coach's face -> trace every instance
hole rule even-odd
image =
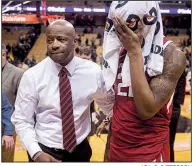
[[[63,66],[67,65],[73,58],[74,54],[74,46],[75,32],[74,28],[68,25],[64,24],[61,21],[60,23],[56,22],[56,23],[49,26],[46,33],[47,41],[47,52],[51,59],[56,63],[58,63],[62,65]]]

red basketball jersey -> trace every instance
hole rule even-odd
[[[160,156],[160,161],[164,158],[163,161],[169,161],[169,129],[169,125],[172,112],[172,107],[173,95],[170,99],[163,107],[163,108],[156,113],[153,117],[147,120],[141,120],[138,116],[135,104],[134,103],[134,99],[128,96],[129,90],[130,87],[118,87],[122,82],[122,78],[118,77],[117,78],[115,83],[116,95],[115,103],[113,108],[112,127],[112,134],[110,142],[110,160],[113,161],[143,162],[158,161]],[[121,73],[122,69],[122,65],[126,56],[126,52],[121,51],[119,61],[119,65],[118,69],[117,74]],[[165,37],[164,39],[164,49],[170,42]],[[148,81],[150,82],[150,78],[147,76]],[[164,154],[161,157],[160,154]]]

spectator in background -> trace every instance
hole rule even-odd
[[[191,39],[191,37],[189,37],[187,41],[187,46],[190,46],[192,44]]]
[[[11,46],[9,42],[6,46],[7,52],[8,53],[12,52],[11,51]]]
[[[80,46],[79,53],[81,58],[84,59],[88,60],[92,60],[91,55],[91,50],[89,46],[82,46],[81,48]]]
[[[19,42],[22,43],[23,43],[23,39],[24,40],[22,33],[19,38]]]
[[[97,35],[97,39],[101,39],[102,38],[102,34],[99,32]]]
[[[78,21],[78,15],[76,14],[74,16],[74,20],[76,26],[79,22]]]
[[[91,51],[91,57],[92,61],[96,63],[97,54],[96,51],[97,47],[96,46],[92,46]]]
[[[27,42],[30,46],[30,49],[32,47],[34,43],[33,44],[32,40],[30,36]]]
[[[85,42],[86,46],[90,45],[89,44],[89,39],[87,37]]]
[[[27,50],[25,48],[24,44],[20,43],[19,44],[18,46],[20,54],[19,55],[19,60],[21,60],[23,62],[27,55]]]
[[[104,59],[102,55],[102,53],[100,53],[99,58],[101,59],[99,59],[101,67],[102,67],[102,66],[104,63]]]
[[[88,33],[87,28],[86,26],[83,32],[85,34],[87,34]]]
[[[17,45],[15,44],[13,44],[12,47],[12,51],[14,59],[15,64],[19,59],[19,50]]]
[[[187,41],[184,39],[182,43],[181,42],[182,47],[188,46],[187,45]],[[182,51],[184,49],[183,47]]]
[[[32,56],[32,61],[31,59],[30,66],[28,67],[32,67],[36,65],[37,64],[36,61],[35,56]]]
[[[103,38],[101,33],[100,32],[97,34],[97,38],[99,41],[99,46],[102,46],[103,42]]]
[[[191,48],[186,47],[185,46],[182,50],[186,56],[186,60],[188,61],[187,64],[189,67],[187,68],[191,68],[192,63],[191,52]]]
[[[7,58],[7,60],[10,64],[14,64],[14,62],[10,57],[9,55]]]
[[[91,39],[91,45],[94,46],[95,46],[95,38],[93,36]]]
[[[103,44],[103,38],[99,39],[99,46],[102,46]]]
[[[88,20],[89,24],[93,26],[94,24],[94,19],[92,15],[88,15]]]
[[[75,56],[80,57],[80,51],[79,47],[76,47],[75,50],[75,54],[76,52]]]
[[[32,56],[32,60],[31,60],[27,58],[25,58],[24,63],[24,64],[28,65],[29,68],[35,66],[36,65],[36,61],[35,56]]]
[[[29,68],[29,67],[26,63],[22,62],[19,62],[17,66],[18,67],[22,69],[24,71],[28,70]]]
[[[82,25],[86,25],[86,15],[84,13],[82,16],[81,14],[80,21],[81,26]]]
[[[31,38],[33,44],[34,44],[36,39],[36,35],[35,32],[32,32],[32,34],[30,34],[30,38]]]
[[[89,27],[87,27],[87,32],[88,34],[93,32],[91,31],[93,30],[92,27],[87,26]]]
[[[2,92],[2,130],[3,128],[2,133],[2,162],[13,162],[13,159],[12,161],[8,160],[7,159],[9,155],[9,153],[13,151],[14,147],[14,140],[13,136],[14,132],[14,128],[11,122],[12,108],[12,107],[7,98],[4,92]]]
[[[188,59],[190,66],[190,70],[192,67],[192,46],[189,46],[189,54],[187,59]]]
[[[30,67],[33,67],[31,65],[31,61],[27,58],[25,58],[24,63]]]
[[[81,35],[78,35],[78,45],[81,46],[82,40],[81,39]]]
[[[91,32],[89,33],[94,33],[94,29],[92,25],[91,25],[90,29],[91,27]]]
[[[179,35],[179,30],[176,28],[174,31],[174,35],[177,36]]]
[[[164,36],[167,36],[167,31],[166,27],[163,27],[163,32]]]
[[[18,88],[20,81],[21,78],[23,74],[23,70],[20,70],[22,69],[16,67],[8,62],[6,58],[7,54],[6,46],[3,43],[2,48],[2,89],[5,93],[8,99],[14,110],[14,105]],[[6,159],[4,160],[11,162],[14,160],[14,149],[8,153],[6,153]],[[16,136],[14,133],[14,142],[15,140]],[[4,153],[4,151],[1,152]]]
[[[190,38],[191,36],[191,28],[187,29],[187,34]]]

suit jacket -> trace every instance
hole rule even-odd
[[[17,67],[16,67],[8,62],[7,62],[4,67],[4,68],[2,72],[2,89],[6,95],[9,101],[13,108],[14,108],[14,105],[19,84],[24,71],[21,69]]]

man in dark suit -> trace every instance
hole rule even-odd
[[[16,67],[8,62],[6,58],[7,56],[7,50],[5,45],[3,43],[2,48],[2,89],[5,93],[6,97],[7,95],[8,100],[12,106],[14,111],[14,105],[16,97],[17,91],[19,84],[21,78],[23,74],[23,70],[17,67]],[[2,152],[5,157],[6,155],[6,157],[5,161],[12,162],[14,159],[14,148],[12,151],[6,152],[3,148]],[[16,135],[14,132],[14,142],[16,139]],[[7,154],[4,154],[5,153]]]

